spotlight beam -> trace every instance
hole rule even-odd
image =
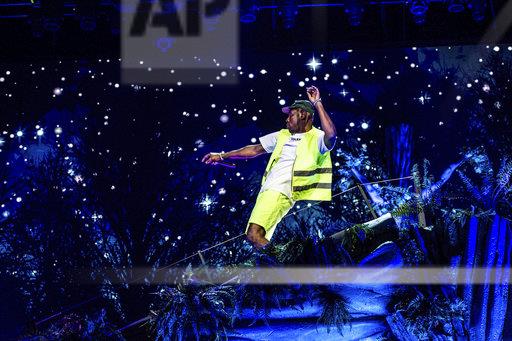
[[[496,44],[502,39],[505,34],[509,29],[512,23],[512,0],[509,0],[501,10],[496,18],[492,24],[488,27],[487,31],[483,35],[480,43]]]

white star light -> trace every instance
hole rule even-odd
[[[423,105],[428,102],[431,98],[428,93],[423,93],[418,99],[421,104]]]
[[[305,64],[307,65],[312,69],[313,69],[314,72],[316,72],[316,68],[320,66],[321,65],[323,64],[321,62],[316,60],[314,56],[309,62],[309,63]]]
[[[342,95],[344,96],[342,97],[346,97],[346,95],[350,92],[348,92],[344,89],[339,93]]]
[[[216,202],[211,199],[208,195],[205,195],[199,203],[200,206],[208,213],[210,208],[216,203]]]

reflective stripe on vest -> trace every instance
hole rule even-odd
[[[294,185],[293,190],[298,192],[300,191],[304,191],[315,188],[327,189],[331,189],[331,183],[315,183],[311,184],[302,186],[295,186]]]
[[[332,168],[316,168],[318,169],[303,171],[294,171],[293,175],[296,176],[310,176],[315,174],[332,173]]]

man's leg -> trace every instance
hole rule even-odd
[[[247,238],[256,248],[260,249],[262,248],[270,242],[265,238],[266,231],[263,227],[259,225],[254,223],[250,223],[247,232]]]
[[[283,194],[279,192],[271,190],[267,190],[258,194],[256,202],[248,222],[246,230],[247,238],[256,248],[260,249],[266,246],[272,237],[275,229],[277,225],[290,209],[293,205],[295,203]]]

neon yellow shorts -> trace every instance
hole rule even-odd
[[[261,226],[266,230],[265,239],[270,240],[277,225],[293,206],[294,202],[285,195],[280,192],[272,190],[266,190],[266,191],[259,193],[254,207],[248,222],[245,233],[247,233],[250,222]]]

